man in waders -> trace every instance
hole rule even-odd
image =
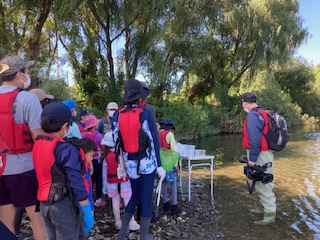
[[[269,147],[266,139],[263,134],[263,132],[267,131],[268,126],[265,122],[264,117],[257,110],[263,110],[263,108],[257,104],[257,98],[255,94],[250,92],[247,92],[241,96],[241,103],[244,111],[248,113],[243,125],[243,135],[242,144],[247,150],[248,165],[250,166],[257,165],[261,166],[271,162],[272,166],[268,168],[265,173],[269,173],[273,174],[273,169],[274,157],[272,152]],[[265,184],[260,181],[256,181],[255,188],[257,192],[260,199],[260,202],[263,207],[263,211],[259,209],[250,209],[250,212],[257,213],[264,213],[264,218],[259,221],[254,221],[254,225],[265,225],[275,223],[276,211],[276,200],[275,195],[273,191],[274,186],[274,182],[272,182]]]

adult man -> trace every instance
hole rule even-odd
[[[34,93],[38,98],[41,104],[42,108],[43,108],[49,103],[50,103],[51,100],[54,99],[54,96],[46,93],[45,91],[39,88],[35,88],[28,91]]]
[[[37,182],[31,153],[33,142],[42,131],[40,123],[42,108],[36,95],[22,90],[28,88],[31,81],[29,75],[29,67],[34,64],[34,61],[25,61],[18,56],[8,56],[1,60],[0,64],[5,64],[9,67],[1,73],[3,83],[0,87],[0,132],[11,151],[6,156],[6,167],[0,179],[0,220],[14,233],[14,229],[15,207],[24,207],[31,221],[32,228],[35,239],[46,239],[45,234],[43,221],[39,212],[35,212],[37,189]]]
[[[119,109],[118,104],[115,102],[109,102],[106,108],[106,111],[107,115],[100,120],[98,127],[98,131],[102,134],[104,134],[108,132],[112,131],[112,129],[111,125],[114,113]]]
[[[257,165],[261,166],[271,162],[272,166],[267,169],[266,173],[270,173],[273,174],[273,169],[274,157],[272,151],[269,149],[266,138],[263,135],[263,130],[268,127],[265,123],[265,119],[257,110],[263,110],[263,108],[257,104],[257,98],[255,94],[250,92],[247,92],[241,96],[241,100],[244,111],[248,113],[247,117],[244,122],[243,129],[243,137],[242,142],[243,146],[247,149],[248,165],[250,166]],[[257,181],[255,187],[260,199],[260,202],[263,207],[264,218],[259,221],[254,221],[254,224],[259,225],[266,225],[275,222],[276,212],[276,200],[275,195],[273,191],[274,184],[273,182],[266,184],[262,183],[261,181]],[[250,211],[254,213],[263,212],[259,209],[251,209]]]

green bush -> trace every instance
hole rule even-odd
[[[280,113],[286,119],[288,126],[293,125],[302,124],[301,116],[302,110],[296,103],[292,103],[292,99],[289,94],[282,91],[281,87],[275,80],[272,74],[266,71],[263,71],[258,73],[249,87],[245,89],[241,89],[242,93],[249,91],[254,92],[257,96],[259,105],[263,106],[264,108],[276,111]]]
[[[191,103],[184,101],[172,101],[166,100],[162,107],[155,107],[157,119],[159,123],[164,117],[168,117],[174,120],[176,129],[174,132],[177,140],[190,139],[201,137],[208,136],[216,134],[220,132],[219,128],[221,119],[221,116],[217,108],[204,103],[200,104],[200,103],[193,106]]]

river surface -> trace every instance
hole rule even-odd
[[[267,226],[256,226],[251,223],[256,220],[260,220],[263,214],[253,214],[248,211],[250,208],[258,206],[258,197],[254,192],[251,196],[246,189],[246,181],[243,171],[244,164],[239,163],[238,159],[246,153],[241,144],[241,135],[224,135],[200,139],[193,143],[197,148],[206,149],[207,154],[215,155],[214,183],[215,189],[214,193],[215,207],[221,214],[216,223],[212,226],[217,232],[221,232],[224,239],[320,239],[320,125],[311,125],[293,129],[289,129],[289,141],[285,149],[280,152],[275,152],[274,175],[275,186],[274,190],[277,200],[277,215],[276,224]],[[202,179],[205,183],[210,176],[208,171],[200,168],[195,170],[193,174],[193,179]]]

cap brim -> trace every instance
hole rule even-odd
[[[9,66],[6,64],[0,64],[0,74],[5,71],[9,69]]]
[[[70,120],[76,122],[74,121],[79,121],[79,119],[75,116],[71,116]]]
[[[46,97],[48,99],[53,99],[55,97],[52,95],[47,94]]]
[[[33,60],[30,61],[29,60],[26,64],[25,68],[29,68],[31,66],[35,64],[35,61]]]

